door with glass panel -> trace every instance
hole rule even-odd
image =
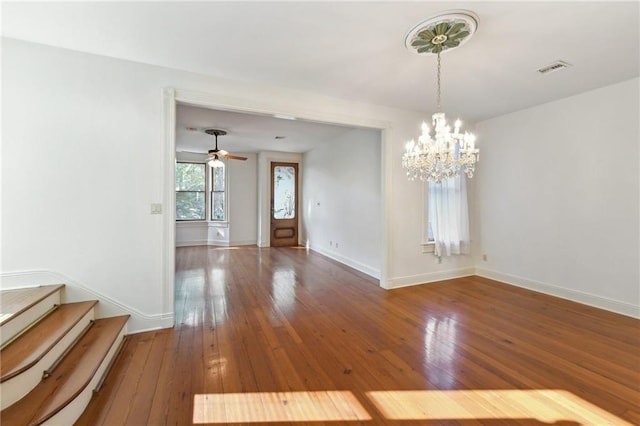
[[[298,163],[289,163],[271,162],[271,220],[270,245],[275,247],[280,246],[294,246],[298,244]]]

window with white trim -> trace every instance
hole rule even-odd
[[[216,168],[211,168],[211,190],[210,194],[211,210],[211,221],[226,221],[226,177],[225,175],[226,167],[218,167]]]
[[[197,220],[206,220],[206,165],[197,163],[181,163],[176,163],[176,170],[175,174],[176,180],[176,220],[182,221]]]
[[[176,221],[208,221],[221,222],[226,221],[227,216],[226,203],[226,167],[212,168],[205,163],[187,162],[177,162],[175,171],[176,201]]]

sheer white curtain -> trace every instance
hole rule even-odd
[[[429,182],[428,205],[429,220],[435,244],[434,252],[436,256],[449,256],[453,254],[465,254],[470,252],[469,218],[466,185],[466,175],[461,176],[449,179],[439,183]]]

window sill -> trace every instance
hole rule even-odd
[[[227,221],[208,221],[208,226],[210,227],[223,228],[227,228],[229,224]]]
[[[224,228],[228,228],[229,224],[227,221],[217,221],[195,220],[189,220],[185,221],[176,221],[176,226],[181,228],[194,227],[207,227]]]

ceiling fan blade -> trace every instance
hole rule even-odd
[[[230,153],[225,150],[218,150],[217,153],[219,155],[224,156],[229,154]]]
[[[186,153],[202,155],[207,155],[207,153],[205,152],[201,152],[185,151],[178,151],[176,152],[182,153]]]
[[[220,154],[219,152],[219,155],[225,158],[237,160],[243,160],[241,161],[247,160],[247,157],[245,157],[229,154]]]

